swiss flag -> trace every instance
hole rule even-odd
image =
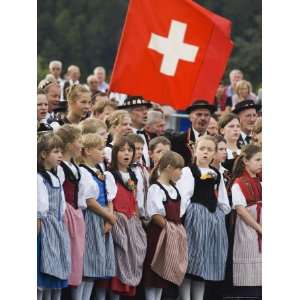
[[[133,95],[141,95],[146,99],[162,104],[167,104],[179,109],[184,109],[197,99],[204,99],[212,103],[219,83],[222,77],[233,46],[230,36],[231,30],[231,22],[213,13],[190,0],[130,0],[129,7],[117,55],[115,60],[110,87],[111,91]]]

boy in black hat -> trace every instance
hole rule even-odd
[[[216,111],[216,107],[210,104],[205,100],[196,100],[193,104],[186,109],[186,111],[189,115],[189,118],[191,122],[191,127],[187,131],[172,139],[172,150],[182,155],[185,161],[185,165],[191,164],[192,160],[194,148],[194,145],[198,138],[199,137],[206,134],[207,129],[210,119],[211,115]]]

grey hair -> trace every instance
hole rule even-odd
[[[101,70],[105,72],[103,73],[106,73],[106,71],[104,67],[103,66],[99,66],[95,68],[93,72],[95,73],[93,74],[95,74],[97,70]]]
[[[234,70],[231,70],[229,74],[229,78],[233,78],[232,77],[234,73],[238,73],[242,75],[243,77],[243,72],[241,70],[237,69],[232,69]]]
[[[49,68],[50,70],[53,66],[58,65],[62,70],[62,62],[57,60],[53,60],[55,61],[51,61],[49,64]]]
[[[92,74],[91,76],[90,74],[87,78],[87,83],[89,83],[92,79],[93,78],[97,79],[97,77],[96,76]]]
[[[164,120],[164,116],[162,112],[158,111],[149,110],[148,112],[147,119],[147,125],[149,125],[161,120]]]

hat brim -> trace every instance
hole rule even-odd
[[[153,105],[151,103],[147,102],[147,103],[140,104],[124,105],[118,106],[118,109],[125,109],[137,107],[141,106],[145,106],[149,108],[151,108]]]
[[[250,109],[255,109],[257,113],[261,108],[262,106],[259,104],[255,104],[251,107],[241,107],[237,109],[235,108],[236,109],[232,110],[232,113],[237,114],[245,110]]]
[[[217,110],[215,106],[213,105],[208,105],[204,104],[206,105],[201,104],[203,105],[199,105],[195,104],[197,105],[192,105],[186,109],[186,113],[190,114],[192,112],[195,110],[200,109],[205,109],[209,110],[211,114],[212,114]]]

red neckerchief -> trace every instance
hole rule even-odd
[[[259,177],[251,177],[249,173],[245,170],[244,170],[243,174],[238,178],[237,178],[235,182],[238,183],[246,199],[247,203],[248,206],[255,205],[256,205],[257,215],[257,223],[260,223],[261,210],[262,206],[262,189]],[[258,233],[258,240],[259,252],[261,252],[262,245],[261,242],[261,237]]]

